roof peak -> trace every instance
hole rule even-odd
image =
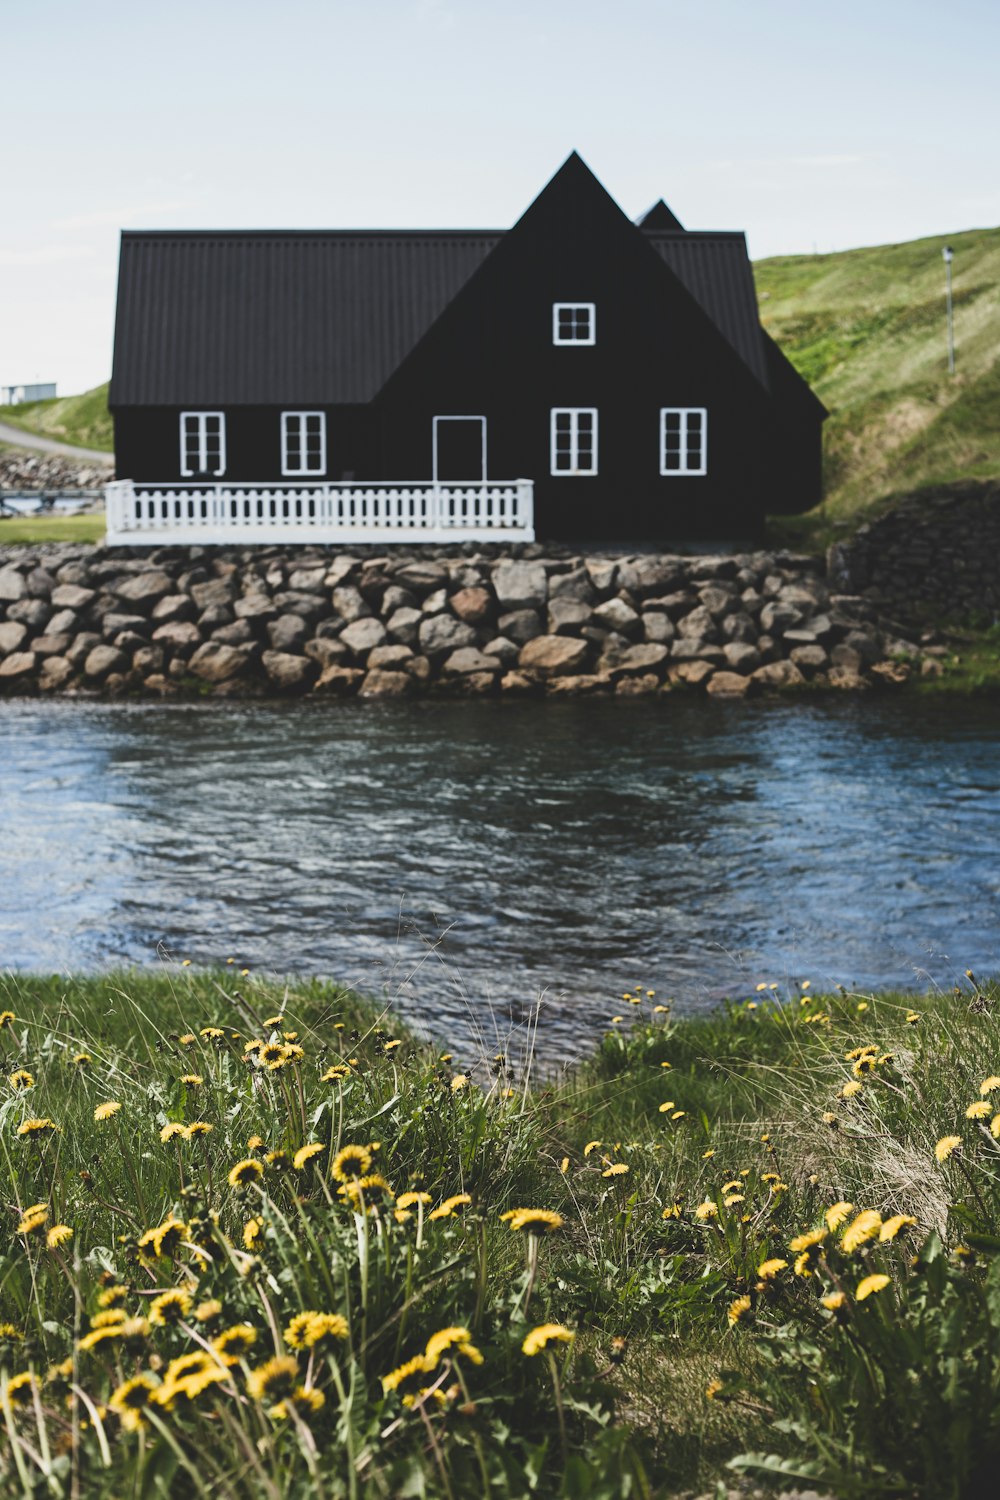
[[[636,221],[637,226],[648,231],[661,231],[666,230],[683,231],[684,227],[676,216],[661,197],[643,214]]]

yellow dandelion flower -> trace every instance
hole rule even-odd
[[[338,1181],[347,1182],[365,1175],[372,1167],[372,1156],[369,1148],[357,1145],[347,1145],[338,1152],[331,1165],[330,1174]]]
[[[228,1176],[229,1185],[235,1188],[240,1188],[262,1180],[264,1175],[264,1168],[262,1163],[254,1158],[247,1158],[235,1164],[230,1170]]]
[[[412,1190],[403,1193],[396,1200],[397,1207],[404,1210],[417,1205],[426,1205],[432,1202],[432,1195],[426,1192]]]
[[[1000,1138],[1000,1113],[998,1113],[992,1119],[989,1127],[991,1135],[995,1138]]]
[[[920,1019],[919,1013],[911,1010],[906,1014],[906,1023],[910,1025],[914,1025],[918,1023]]]
[[[472,1203],[471,1195],[463,1194],[454,1195],[446,1199],[437,1207],[430,1212],[428,1216],[429,1220],[436,1220],[452,1216],[456,1208]]]
[[[863,1085],[859,1080],[855,1079],[844,1084],[843,1088],[839,1091],[842,1098],[849,1099],[856,1096],[862,1091]]]
[[[28,1119],[22,1122],[18,1127],[16,1132],[18,1136],[33,1140],[42,1139],[58,1131],[59,1127],[50,1119],[46,1117]]]
[[[247,1150],[251,1152],[259,1150],[263,1144],[263,1140],[259,1135],[253,1134],[247,1139]]]
[[[599,1140],[592,1140],[585,1145],[583,1152],[583,1156],[586,1158],[595,1150],[599,1149],[603,1143]]]
[[[702,1160],[708,1160],[713,1159],[716,1153],[714,1148],[709,1148],[704,1152],[702,1154]]]
[[[559,1170],[562,1175],[566,1175],[569,1169],[570,1163],[570,1159],[568,1156],[564,1156],[561,1160],[559,1166]]]
[[[144,1232],[138,1240],[139,1248],[144,1250],[151,1249],[156,1257],[171,1257],[187,1233],[187,1225],[171,1215],[159,1225]]]
[[[718,1205],[710,1199],[706,1199],[694,1209],[695,1218],[702,1221],[718,1217]]]
[[[670,1115],[671,1120],[675,1122],[686,1117],[686,1112],[682,1110],[676,1110]]]
[[[792,1239],[789,1243],[789,1249],[793,1254],[808,1253],[815,1250],[825,1241],[828,1232],[826,1228],[817,1228],[806,1232]]]
[[[452,1093],[457,1093],[466,1088],[469,1083],[469,1079],[467,1075],[463,1074],[455,1074],[451,1080],[450,1085],[450,1089]]]
[[[209,1324],[215,1322],[221,1315],[223,1311],[223,1303],[218,1299],[209,1299],[199,1304],[194,1311],[194,1319],[201,1324]]]
[[[890,1285],[891,1278],[884,1274],[872,1274],[862,1279],[857,1286],[855,1294],[857,1301],[863,1301],[869,1296],[881,1291]]]
[[[962,1144],[962,1137],[955,1135],[949,1135],[941,1138],[936,1144],[934,1152],[937,1162],[942,1163],[950,1157]]]
[[[19,1235],[28,1235],[43,1227],[48,1217],[48,1208],[44,1207],[33,1212],[29,1211],[24,1214],[16,1228],[15,1233]]]
[[[310,1386],[298,1385],[292,1392],[275,1405],[271,1413],[272,1417],[279,1420],[286,1419],[293,1410],[299,1418],[305,1418],[318,1412],[325,1405],[325,1396],[321,1389]]]
[[[674,1110],[675,1106],[674,1101],[668,1101],[661,1104],[658,1108],[658,1112],[663,1113],[668,1113]]]
[[[0,1030],[5,1029],[14,1023],[16,1019],[15,1013],[10,1010],[5,1010],[0,1013]]]
[[[159,1383],[155,1379],[147,1375],[139,1375],[126,1381],[117,1387],[108,1400],[108,1406],[118,1414],[127,1430],[135,1430],[141,1423],[142,1415]]]
[[[240,1323],[223,1330],[211,1342],[212,1351],[227,1365],[238,1362],[257,1341],[257,1330],[250,1324]]]
[[[4,1389],[12,1407],[27,1407],[33,1403],[34,1395],[37,1391],[37,1382],[32,1372],[24,1372],[9,1379],[4,1385]]]
[[[908,1226],[914,1226],[917,1222],[914,1217],[903,1214],[897,1214],[884,1222],[879,1231],[879,1242],[889,1242],[895,1239],[902,1229]]]
[[[204,1081],[203,1076],[196,1074],[191,1073],[180,1076],[179,1082],[189,1087],[199,1087],[203,1085]]]
[[[91,1054],[84,1052],[75,1053],[72,1060],[75,1065],[82,1066],[91,1063],[93,1060]]]
[[[611,1165],[602,1172],[602,1177],[607,1178],[618,1177],[626,1175],[630,1170],[628,1164],[622,1163],[617,1163]]]
[[[181,1322],[187,1315],[191,1308],[192,1300],[190,1293],[182,1288],[172,1288],[153,1299],[150,1305],[149,1320],[153,1326],[169,1326]]]
[[[200,1029],[199,1035],[203,1038],[213,1040],[221,1039],[224,1035],[224,1032],[222,1028],[212,1026],[208,1026]]]
[[[383,1393],[400,1392],[411,1387],[415,1389],[424,1383],[424,1379],[428,1372],[424,1355],[418,1355],[407,1361],[382,1378]]]
[[[11,1088],[16,1092],[22,1092],[33,1087],[35,1083],[35,1079],[31,1073],[24,1069],[18,1069],[11,1073],[8,1080]]]
[[[739,1190],[745,1185],[740,1177],[726,1182],[722,1185],[722,1192],[727,1193]]]
[[[841,1249],[847,1254],[851,1254],[879,1233],[882,1225],[881,1215],[877,1211],[869,1210],[861,1212],[844,1230],[841,1239]]]
[[[97,1300],[100,1308],[114,1308],[119,1307],[126,1302],[129,1294],[129,1288],[119,1284],[115,1284],[103,1289],[99,1294]]]
[[[204,1136],[211,1132],[214,1128],[213,1124],[203,1121],[195,1121],[185,1127],[184,1133],[185,1138],[189,1140]]]
[[[984,1096],[995,1091],[1000,1090],[1000,1076],[992,1075],[982,1081],[980,1088],[980,1093]]]
[[[793,1266],[794,1274],[799,1277],[808,1278],[812,1276],[812,1267],[814,1260],[814,1253],[810,1251],[804,1251],[797,1256]]]
[[[682,1212],[682,1208],[680,1202],[675,1202],[663,1209],[661,1217],[665,1220],[674,1219],[680,1219]]]
[[[93,1315],[90,1320],[90,1328],[96,1328],[109,1327],[124,1323],[127,1319],[127,1314],[124,1308],[119,1306],[111,1306],[101,1310]]]
[[[506,1220],[511,1231],[525,1231],[538,1235],[555,1232],[563,1227],[564,1219],[560,1214],[548,1210],[520,1208],[508,1211],[500,1217]]]
[[[249,1251],[254,1250],[263,1231],[264,1223],[262,1219],[255,1217],[247,1221],[243,1230],[242,1238],[245,1249]]]
[[[121,1110],[122,1106],[120,1102],[109,1101],[98,1105],[94,1110],[93,1117],[95,1121],[100,1123],[112,1118]]]
[[[176,1138],[185,1136],[185,1126],[179,1122],[169,1122],[160,1130],[160,1141],[165,1144]]]
[[[713,1400],[724,1390],[724,1382],[717,1377],[713,1377],[709,1382],[705,1391],[705,1395],[706,1399]]]
[[[293,1158],[293,1168],[298,1171],[304,1170],[308,1163],[324,1151],[325,1147],[322,1143],[311,1142],[303,1145],[296,1152]]]
[[[758,1275],[763,1282],[772,1279],[783,1270],[788,1268],[788,1261],[780,1258],[767,1259],[758,1266]]]
[[[267,1399],[282,1399],[289,1396],[298,1382],[299,1368],[297,1361],[290,1356],[277,1356],[270,1359],[252,1371],[247,1381],[247,1393],[255,1402]]]
[[[829,1207],[824,1213],[824,1218],[829,1231],[833,1232],[843,1224],[854,1210],[854,1204],[845,1200],[840,1200]]]
[[[983,1119],[991,1115],[992,1111],[992,1106],[989,1101],[984,1099],[970,1103],[965,1110],[965,1118],[974,1120]]]
[[[869,1009],[869,1002],[863,1001],[858,1003],[857,1008],[857,1013],[861,1014],[865,1012]]]
[[[547,1323],[536,1327],[529,1332],[522,1343],[522,1352],[529,1357],[534,1356],[553,1342],[572,1343],[576,1335],[563,1325],[555,1323]]]
[[[836,1312],[843,1308],[847,1302],[846,1293],[842,1290],[835,1290],[835,1291],[820,1298],[821,1303],[827,1310]]]
[[[736,1206],[745,1202],[745,1196],[741,1194],[731,1194],[724,1197],[723,1204],[726,1208],[730,1208]]]
[[[733,1300],[728,1309],[727,1318],[730,1326],[736,1326],[740,1321],[751,1309],[752,1305],[751,1298],[747,1295],[743,1295]]]
[[[453,1359],[460,1356],[477,1365],[481,1365],[483,1361],[482,1353],[471,1343],[471,1334],[467,1328],[457,1326],[444,1328],[431,1336],[427,1343],[424,1357],[425,1367],[428,1372],[434,1369],[446,1355]]]
[[[64,1224],[56,1224],[49,1229],[46,1236],[46,1244],[49,1249],[56,1249],[67,1243],[73,1236],[74,1231],[72,1227]]]
[[[197,1037],[192,1033],[185,1033],[179,1037],[179,1045],[190,1046],[196,1043]]]

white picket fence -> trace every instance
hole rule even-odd
[[[300,484],[181,483],[159,486],[121,479],[106,486],[108,545],[306,543],[332,544],[373,542],[532,541],[534,537],[532,480],[492,481],[464,484],[395,482]]]

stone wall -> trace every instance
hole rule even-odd
[[[1000,486],[995,482],[967,481],[907,496],[883,516],[859,529],[849,541],[833,546],[828,554],[827,569],[832,587],[865,596],[870,602],[905,621],[949,620],[994,622],[1000,611]]]
[[[819,559],[772,553],[719,557],[530,555],[495,557],[427,549],[355,556],[319,549],[159,549],[148,553],[81,546],[0,548],[0,692],[164,696],[195,692],[223,696],[290,694],[377,697],[433,692],[457,695],[608,693],[649,696],[685,687],[724,697],[807,685],[853,689],[906,681],[923,650],[861,597],[829,591]]]

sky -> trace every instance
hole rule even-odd
[[[745,229],[753,258],[888,243],[1000,224],[999,4],[994,0],[841,0],[834,6],[811,0],[180,0],[0,1],[3,145],[0,157],[0,384],[56,380],[61,395],[98,385],[110,375],[119,230],[123,228],[506,227],[514,222],[572,149],[577,149],[624,210],[634,218],[662,195],[688,228]]]

